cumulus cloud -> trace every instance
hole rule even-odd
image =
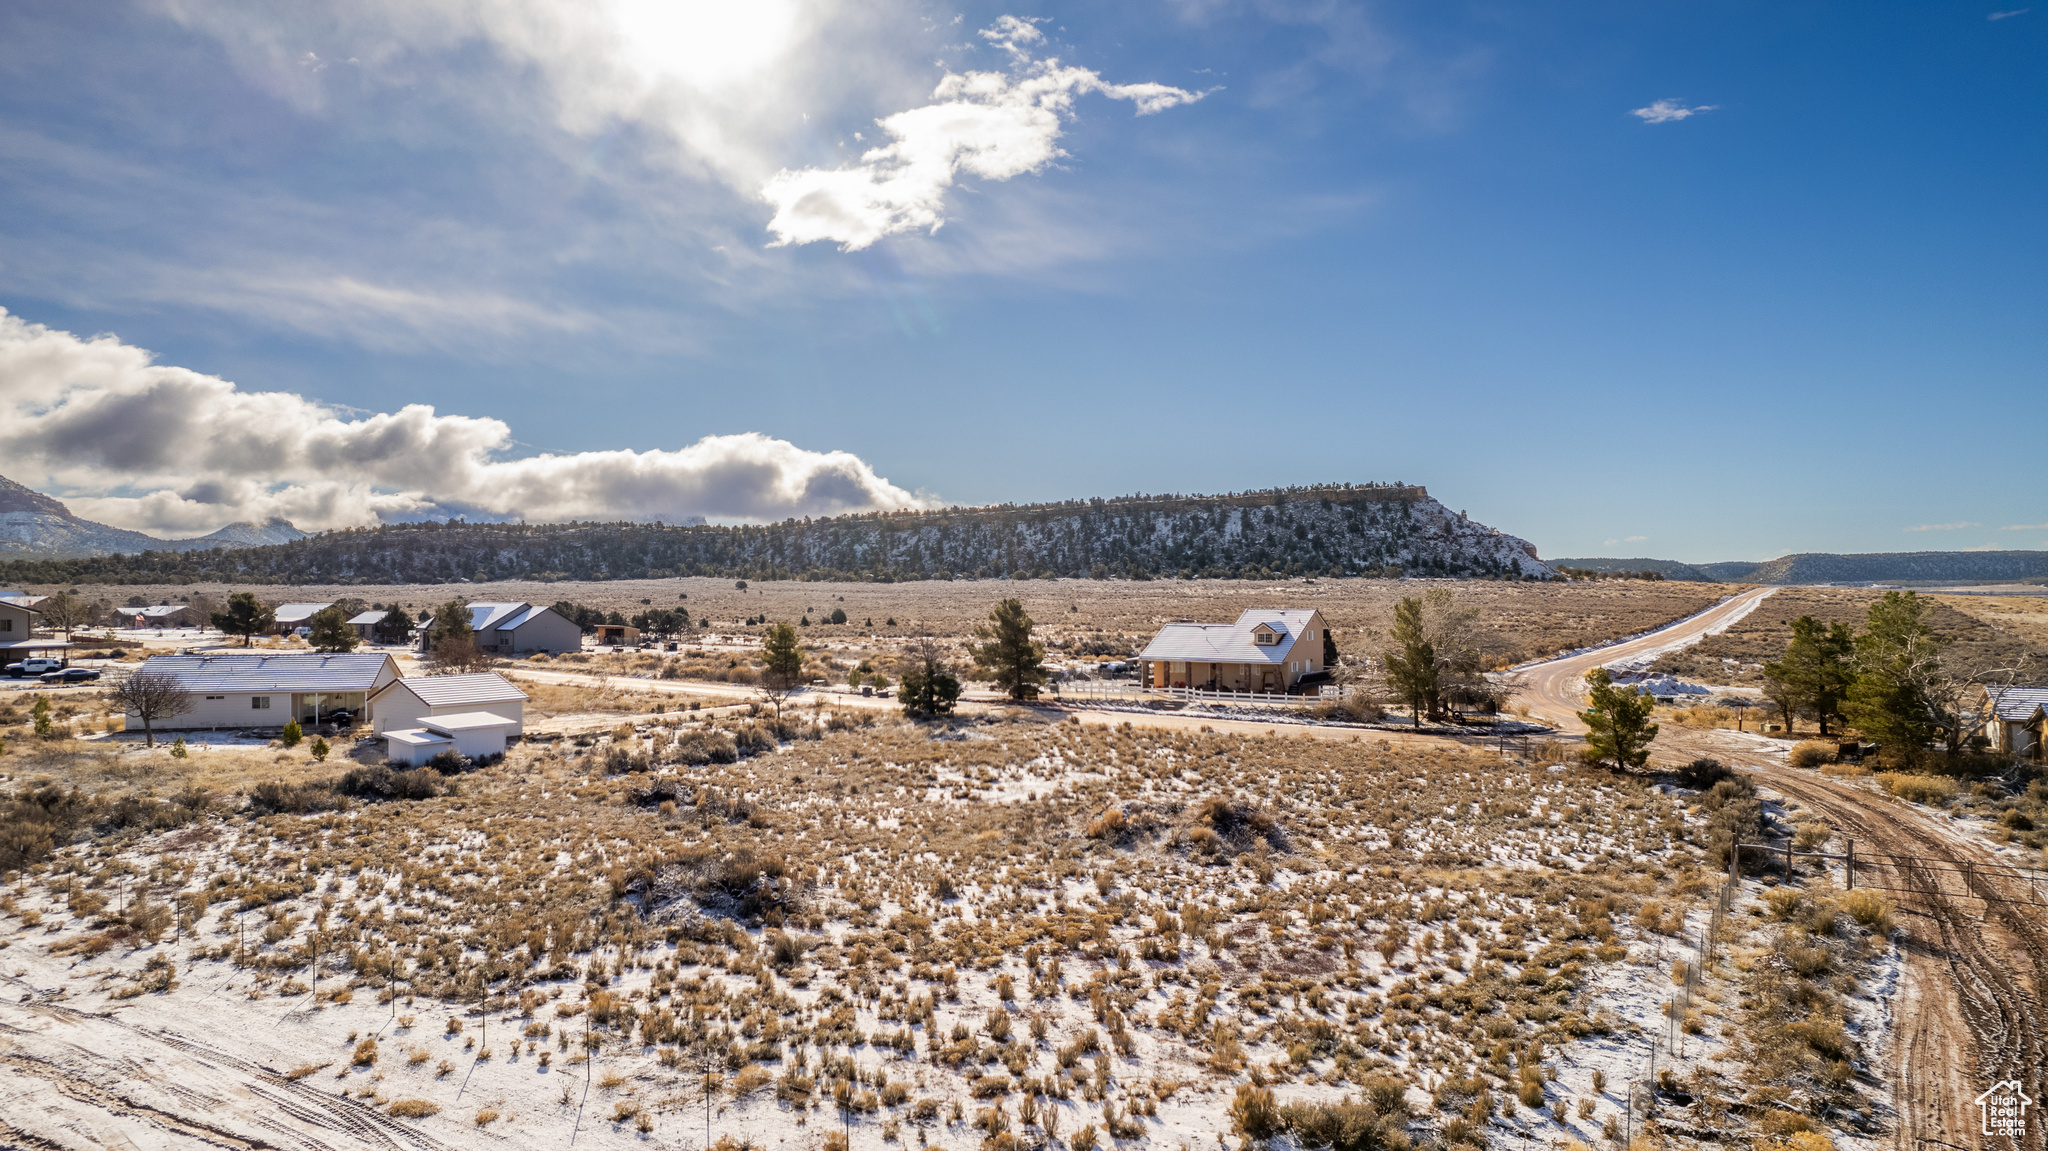
[[[1111,84],[1092,70],[1062,65],[1057,58],[1033,59],[1027,46],[1043,42],[1043,34],[1031,23],[1007,15],[979,35],[1010,55],[1012,72],[947,73],[934,90],[933,103],[876,121],[891,142],[869,150],[852,167],[783,169],[765,182],[760,194],[776,210],[768,225],[777,247],[832,240],[848,251],[862,249],[893,233],[940,228],[947,194],[961,174],[999,182],[1041,170],[1065,154],[1056,143],[1079,95],[1094,93],[1133,103],[1140,117],[1196,101],[1207,95],[1157,83]]]
[[[87,518],[169,535],[203,533],[234,521],[284,517],[305,529],[326,529],[457,513],[544,521],[583,518],[758,520],[923,506],[927,502],[886,480],[850,452],[816,452],[757,433],[709,436],[679,450],[609,451],[503,458],[513,443],[510,426],[494,418],[439,414],[427,405],[409,405],[394,413],[355,414],[288,392],[248,392],[221,378],[153,362],[150,353],[107,335],[85,338],[25,321],[0,309],[0,455],[17,481],[65,491],[67,503]]]
[[[1717,105],[1686,106],[1680,101],[1669,99],[1660,99],[1645,107],[1633,110],[1631,114],[1650,124],[1680,121],[1698,114],[1718,109]]]

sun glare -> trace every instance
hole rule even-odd
[[[796,27],[797,6],[794,0],[746,0],[736,3],[711,0],[611,0],[612,21],[624,43],[627,59],[650,81],[676,79],[699,88],[714,88],[742,81],[775,60],[791,45]]]

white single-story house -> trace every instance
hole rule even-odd
[[[332,605],[331,603],[289,603],[277,605],[274,611],[275,621],[272,634],[285,635],[292,634],[297,628],[309,626],[312,616]]]
[[[1208,624],[1185,621],[1165,624],[1140,655],[1141,681],[1146,687],[1285,694],[1305,677],[1323,672],[1323,643],[1328,626],[1315,609],[1248,609],[1232,624]]]
[[[469,604],[470,622],[478,649],[485,653],[513,657],[542,653],[559,654],[581,651],[582,631],[572,622],[547,607],[520,602],[477,602]],[[429,650],[432,641],[430,623],[422,622],[421,650]]]
[[[181,716],[153,722],[156,730],[192,730],[282,727],[290,718],[313,724],[341,709],[360,717],[370,697],[400,676],[391,656],[379,653],[221,653],[194,655],[155,656],[146,661],[136,674],[162,674],[174,677],[193,698],[193,709]],[[141,729],[141,716],[131,713],[126,720],[130,731]]]
[[[422,765],[441,752],[452,751],[472,759],[503,754],[515,722],[490,712],[468,712],[436,717],[419,727],[385,732],[388,763],[410,766]]]
[[[403,678],[393,680],[374,694],[369,701],[371,730],[378,734],[422,726],[427,721],[463,713],[488,712],[510,721],[510,732],[515,737],[523,733],[523,705],[529,696],[495,671],[470,674]]]
[[[2048,687],[1991,686],[1986,688],[1985,706],[1988,712],[1987,734],[1992,749],[2037,762],[2044,758],[2044,715],[2048,715]]]

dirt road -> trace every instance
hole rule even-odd
[[[1896,906],[1906,975],[1893,1007],[1895,1023],[1881,1072],[1898,1112],[1888,1141],[1900,1149],[2010,1147],[2014,1141],[1983,1136],[1975,1097],[1998,1081],[2017,1080],[2030,1098],[2040,1100],[2048,1089],[2048,1017],[2041,995],[2048,982],[2048,922],[2042,909],[2005,900],[2039,900],[2039,896],[1997,872],[1991,852],[1932,813],[1892,799],[1867,781],[1841,781],[1786,766],[1784,742],[1722,730],[1693,730],[1666,724],[1653,747],[1655,762],[1676,764],[1704,754],[1755,770],[1763,787],[1804,807],[1856,842],[1858,886],[1881,888]],[[1573,735],[1585,731],[1579,720],[1581,678],[1592,668],[1699,637],[1771,592],[1761,588],[1631,642],[1527,668],[1529,687],[1522,698],[1533,714]],[[2027,1137],[2017,1146],[2044,1151],[2044,1126],[2039,1105],[2030,1111]]]

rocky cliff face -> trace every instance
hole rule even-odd
[[[168,540],[79,518],[57,499],[0,476],[0,556],[11,558],[66,558],[139,554],[145,551],[187,551],[221,547],[241,547],[288,542],[306,535],[281,518],[262,525],[235,523],[205,537]]]

